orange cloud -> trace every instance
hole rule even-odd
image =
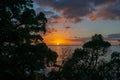
[[[47,33],[51,33],[59,31],[58,30],[54,28],[48,28]]]
[[[61,45],[68,45],[76,43],[75,44],[77,43],[75,42],[67,39],[71,38],[70,32],[72,29],[67,30],[63,28],[63,30],[55,31],[57,30],[52,29],[49,34],[48,32],[47,34],[43,36],[44,40],[45,43],[49,45],[56,45],[58,43]]]

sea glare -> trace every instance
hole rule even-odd
[[[78,45],[69,45],[71,46],[64,45],[66,46],[62,45],[56,45],[52,46],[48,46],[49,48],[56,52],[57,52],[58,56],[57,61],[60,62],[61,62],[62,59],[69,58],[73,55],[72,54],[76,48],[82,48],[82,46]],[[120,52],[120,46],[118,45],[113,45],[115,46],[111,46],[108,50],[108,52],[104,57],[108,58],[107,59],[108,61],[110,58],[111,53],[116,51],[119,52]]]

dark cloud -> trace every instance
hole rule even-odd
[[[88,17],[91,18],[92,21],[92,19],[95,20],[99,18],[108,19],[116,19],[120,18],[120,0],[36,0],[37,3],[43,6],[46,6],[52,8],[57,11],[61,13],[62,14],[58,16],[64,16],[66,18],[71,20],[71,22],[79,22],[83,20],[83,17],[90,15],[88,14],[93,14]],[[102,8],[104,9],[100,9],[96,7],[100,7],[101,6]],[[102,6],[106,6],[104,7],[102,7]],[[92,13],[95,12],[95,14]]]
[[[54,15],[54,12],[52,11],[44,11],[42,12],[46,15],[50,15],[50,16]]]
[[[86,42],[91,39],[89,38],[81,38],[77,39],[68,39],[71,41],[79,41]]]
[[[82,38],[84,37],[73,36],[75,37],[71,39],[67,39],[67,40],[75,42],[80,42],[84,43],[92,39],[90,37],[86,37]]]
[[[65,31],[66,30],[70,29],[74,29],[74,27],[68,26],[64,26]]]
[[[115,44],[112,42],[117,42],[115,43],[116,45],[119,39],[120,41],[120,33],[116,33],[114,34],[110,34],[105,37],[104,36],[104,40],[111,42],[111,44]],[[67,40],[72,41],[85,43],[91,40],[91,37],[86,37],[82,38],[84,37],[75,36],[71,39],[67,39]]]
[[[70,29],[72,27],[67,26],[63,27],[66,29]]]
[[[118,45],[119,43],[120,37],[120,33],[113,33],[115,34],[110,34],[106,36],[108,37],[105,37],[105,40],[109,41],[110,43],[114,45]]]
[[[119,40],[120,38],[120,33],[113,33],[115,34],[110,34],[106,36],[102,37],[105,39],[103,40],[109,40],[107,41],[112,40]],[[77,41],[81,40],[79,41],[86,41],[84,42],[91,40],[91,37],[85,37],[83,38],[75,36],[74,39],[75,40],[79,40]]]
[[[77,1],[71,0],[57,0],[59,1],[55,0],[39,0],[37,1],[40,5],[47,6],[54,8],[54,9],[59,11],[63,14],[61,15],[68,19],[73,19],[70,21],[74,22],[78,22],[82,20],[81,17],[85,16],[86,15],[90,12],[91,12],[92,7],[91,9],[90,5],[87,0],[75,0]]]
[[[110,5],[103,7],[96,11],[89,14],[88,16],[90,20],[94,21],[98,19],[111,20],[120,20],[120,0],[117,0],[117,1]]]
[[[97,5],[106,4],[110,4],[118,0],[93,0],[94,4]]]
[[[61,18],[60,17],[60,16],[53,14],[55,15],[49,16],[51,17],[47,19],[50,19],[48,20],[54,23],[57,23],[57,19]]]
[[[120,33],[115,33],[117,34],[111,34],[107,36],[107,39],[117,40],[120,39]]]
[[[109,11],[107,12],[113,14],[112,18],[113,16],[113,19],[120,19],[120,0],[117,1],[117,2],[112,5],[108,6],[106,9],[106,11]]]

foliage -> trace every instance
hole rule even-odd
[[[118,40],[119,44],[120,46],[120,40]]]
[[[106,59],[101,57],[104,57],[105,53],[107,53],[108,49],[109,46],[110,48],[110,43],[103,40],[103,39],[102,35],[98,34],[95,34],[92,38],[92,39],[93,40],[89,41],[82,46],[84,47],[80,49],[76,49],[73,54],[72,56],[73,57],[69,59],[64,65],[61,72],[62,78],[62,79],[69,80],[119,80],[120,78],[120,52],[113,52],[111,55],[111,59],[108,61],[104,60]]]
[[[61,72],[62,76],[67,80],[104,80],[105,78],[104,74],[107,73],[103,70],[107,68],[106,64],[107,65],[108,63],[103,59],[100,58],[105,55],[105,54],[108,50],[108,47],[110,47],[110,43],[103,40],[103,39],[102,35],[98,34],[95,34],[92,38],[92,39],[93,40],[89,41],[83,45],[83,49],[76,49],[73,54],[71,59],[70,59],[65,63]]]
[[[94,50],[98,50],[102,49],[103,51],[110,46],[111,46],[109,42],[104,41],[102,35],[100,34],[94,34],[96,35],[92,36],[92,40],[90,41],[89,41],[83,45],[83,48],[86,48]]]
[[[112,79],[117,80],[119,80],[120,78],[120,52],[113,52],[111,55],[111,59],[109,63],[108,62],[106,69],[105,67],[105,71],[108,73],[106,73],[106,77],[110,80],[114,80]]]
[[[40,34],[40,32],[46,33],[46,26],[47,20],[44,14],[45,13],[40,12],[39,14],[36,14],[35,10],[33,8],[33,1],[31,0],[3,0],[1,1],[0,2],[0,80],[33,80],[34,78],[34,71],[45,67],[45,58],[47,59],[47,63],[49,63],[49,61],[51,61],[55,62],[56,58],[57,58],[57,54],[49,49],[43,41],[43,39]],[[7,76],[9,77],[6,77]]]

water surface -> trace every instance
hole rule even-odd
[[[52,46],[48,46],[49,48],[56,52],[57,52],[58,56],[57,62],[58,61],[59,62],[63,59],[67,57],[71,57],[72,54],[76,48],[82,48],[82,46],[78,45],[73,45],[69,46],[65,45],[66,46],[62,45],[56,45]],[[108,52],[105,56],[108,61],[110,58],[111,53],[116,51],[119,52],[120,52],[120,46],[119,45],[115,45],[110,47]]]

